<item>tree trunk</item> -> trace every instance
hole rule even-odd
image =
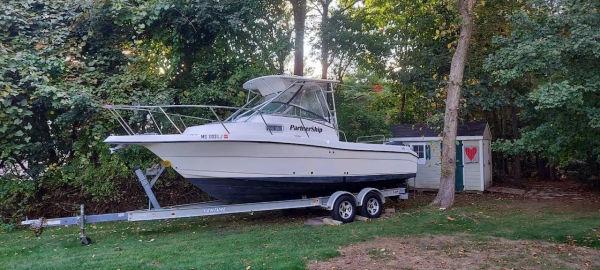
[[[522,171],[521,169],[522,159],[521,155],[515,155],[513,158],[511,166],[512,168],[512,177],[516,180],[521,180],[522,178]],[[512,138],[515,139],[519,138],[520,136],[518,128],[518,120],[517,109],[515,106],[511,106],[511,122]]]
[[[460,37],[454,54],[452,59],[447,92],[442,145],[442,162],[440,184],[438,193],[432,204],[444,209],[451,207],[454,201],[455,187],[456,147],[457,125],[460,94],[468,48],[473,29],[473,8],[476,0],[459,0],[458,4],[461,20]]]
[[[399,111],[399,118],[401,122],[404,122],[404,120],[406,117],[404,115],[406,100],[407,97],[405,92],[401,96],[401,101]]]
[[[304,35],[305,31],[306,7],[306,0],[290,0],[293,9],[294,23],[295,38],[294,43],[294,75],[303,76],[303,71],[304,65],[303,61],[304,51]]]
[[[329,6],[332,0],[321,0],[322,9],[321,28],[321,65],[322,69],[321,76],[322,79],[327,79],[328,75],[329,59],[329,40],[327,36],[329,16]]]
[[[285,62],[286,54],[277,53],[277,74],[284,74],[285,68]]]

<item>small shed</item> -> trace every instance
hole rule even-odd
[[[468,122],[458,126],[457,141],[456,172],[456,191],[483,191],[490,187],[492,183],[491,135],[489,127],[486,122]],[[414,181],[409,181],[409,185],[423,189],[438,189],[439,185],[441,170],[441,132],[429,127],[424,124],[400,124],[392,127],[392,136],[391,140],[393,144],[400,144],[409,145],[418,155],[417,175]]]

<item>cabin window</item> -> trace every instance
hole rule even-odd
[[[431,152],[430,145],[425,143],[421,143],[423,144],[411,144],[411,146],[412,150],[416,153],[418,158],[417,163],[420,164],[425,164],[427,160],[431,159]]]

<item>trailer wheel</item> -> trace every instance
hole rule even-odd
[[[381,198],[374,192],[370,192],[364,197],[360,211],[361,216],[363,216],[369,218],[376,218],[380,217],[381,213],[382,213],[383,205]]]
[[[83,246],[86,246],[92,244],[92,242],[91,238],[90,238],[86,236],[82,237],[80,237],[80,241]]]
[[[341,222],[346,223],[352,222],[354,220],[356,213],[356,201],[354,197],[348,194],[345,194],[338,197],[335,202],[332,211],[332,218]]]

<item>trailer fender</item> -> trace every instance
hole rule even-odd
[[[332,210],[335,202],[341,195],[348,194],[353,197],[355,196],[351,193],[346,191],[337,191],[331,195],[328,199],[325,206],[323,207],[327,210]]]
[[[363,201],[365,197],[369,192],[373,192],[377,194],[383,203],[385,203],[385,197],[378,189],[372,188],[363,188],[358,194],[356,197],[357,199],[357,206],[362,206]]]

